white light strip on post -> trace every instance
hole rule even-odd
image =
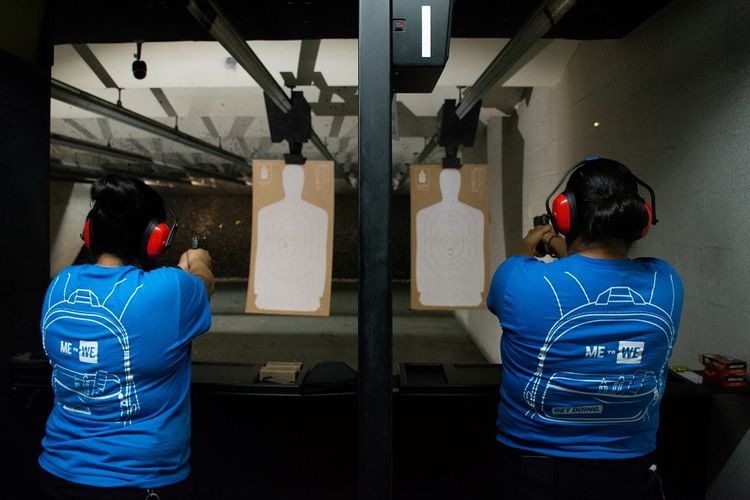
[[[422,50],[421,55],[423,58],[427,58],[431,57],[431,6],[427,5],[423,5],[421,8],[421,46]]]

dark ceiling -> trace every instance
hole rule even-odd
[[[56,0],[52,5],[53,44],[86,43],[118,43],[136,40],[155,41],[209,40],[210,36],[187,11],[185,0]],[[225,0],[217,2],[247,40],[346,38],[357,38],[358,2],[354,0]],[[547,36],[555,38],[588,39],[619,38],[628,33],[672,0],[578,0],[576,5]],[[452,37],[511,37],[538,2],[534,0],[454,0]]]

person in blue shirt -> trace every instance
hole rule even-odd
[[[565,190],[548,209],[552,224],[537,225],[526,234],[516,255],[503,262],[494,274],[487,300],[488,308],[497,316],[501,325],[502,380],[497,425],[495,498],[530,499],[610,500],[621,499],[643,500],[663,498],[653,455],[659,418],[659,408],[668,372],[668,362],[677,337],[683,300],[683,288],[677,272],[665,261],[653,258],[628,259],[630,247],[655,223],[653,191],[619,162],[601,158],[590,158],[573,168]],[[649,204],[638,193],[639,183],[653,194]],[[536,259],[547,254],[560,257],[550,262]]]
[[[189,250],[181,255],[178,267],[155,268],[155,261],[169,244],[176,228],[167,225],[164,203],[158,193],[140,181],[110,174],[97,180],[90,189],[93,206],[86,219],[82,236],[93,256],[94,263],[65,268],[52,280],[44,299],[41,323],[42,344],[51,364],[54,405],[48,419],[40,458],[40,486],[48,498],[128,499],[189,497],[190,413],[190,341],[210,329],[211,319],[208,301],[214,286],[210,255],[204,249]]]

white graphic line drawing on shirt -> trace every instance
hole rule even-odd
[[[672,299],[670,311],[670,317],[672,316],[674,308],[675,293],[674,288],[674,282],[673,277],[670,273],[670,281],[672,292]]]
[[[654,274],[652,287],[649,300],[649,303],[652,303],[656,286],[657,276],[658,273],[655,272]]]
[[[557,302],[558,307],[560,312],[560,316],[563,317],[563,313],[560,301],[557,293],[554,287],[547,277],[545,275],[544,278],[547,283],[550,287],[551,288]]]
[[[672,310],[668,313],[656,304],[652,304],[653,290],[649,302],[633,289],[625,286],[611,287],[598,295],[595,301],[588,301],[563,315],[557,292],[548,277],[543,277],[552,289],[561,312],[561,318],[552,325],[539,352],[537,368],[524,389],[524,398],[529,408],[524,414],[528,417],[563,423],[610,424],[650,419],[649,411],[657,405],[663,393],[668,359],[673,347],[676,332],[672,317],[674,302],[674,280],[670,274],[672,286]],[[664,360],[658,372],[636,369],[641,363],[647,344],[639,340],[620,340],[615,348],[603,346],[585,346],[585,358],[603,358],[609,354],[619,372],[601,373],[554,372],[550,375],[545,374],[545,363],[554,344],[562,338],[586,329],[597,323],[607,324],[622,323],[624,332],[631,325],[645,324],[663,335]],[[588,297],[579,280],[572,274],[566,273],[576,281]],[[650,341],[649,349],[659,342]]]
[[[56,365],[53,372],[53,383],[77,394],[82,402],[86,402],[86,400],[103,400],[117,398],[121,384],[120,378],[103,370],[98,370],[93,373],[83,373],[70,370],[59,365]],[[118,390],[109,390],[114,386]]]
[[[93,415],[101,411],[112,411],[111,407],[101,406],[116,403],[123,426],[131,424],[133,417],[139,413],[140,407],[136,386],[131,369],[129,335],[120,319],[142,285],[138,285],[132,293],[118,315],[102,303],[93,291],[85,289],[77,289],[50,306],[42,321],[42,341],[45,352],[49,355],[47,341],[48,334],[54,332],[55,340],[59,340],[62,353],[68,356],[75,369],[58,362],[53,364],[53,388],[56,398],[56,403],[66,410],[83,415]],[[65,337],[77,331],[91,333],[93,327],[115,337],[122,353],[122,376],[97,367],[100,357],[98,352],[100,336],[83,339]],[[74,352],[78,355],[78,361],[85,367],[92,365],[92,371],[81,371],[81,365],[76,363]],[[114,284],[107,298],[111,298],[112,292],[123,280]],[[111,362],[112,352],[103,352],[104,356]],[[65,326],[60,328],[54,326],[59,322]],[[71,280],[69,274],[66,284]]]
[[[547,408],[552,417],[546,416],[547,420],[564,420],[568,422],[587,422],[611,423],[640,420],[648,417],[647,413],[649,405],[659,400],[659,392],[655,374],[651,371],[639,371],[634,374],[622,375],[594,375],[583,377],[577,373],[567,373],[563,372],[554,374],[545,388],[541,406]],[[555,396],[567,397],[564,393],[571,393],[588,399],[585,403],[576,405],[562,404],[558,401],[546,401],[549,394],[552,400]],[[612,418],[608,418],[604,416],[608,406],[619,405],[618,412],[622,415]],[[597,387],[595,392],[588,388]],[[580,388],[583,383],[587,389]]]
[[[70,279],[71,275],[68,272],[63,294],[64,297],[67,296],[67,289]]]
[[[51,302],[54,291],[59,280],[60,276],[58,275],[55,279],[51,287],[48,298],[48,310],[51,305]]]
[[[108,295],[107,295],[102,303],[104,306],[115,291],[118,285],[127,281],[127,277],[114,284],[112,289]]]
[[[143,285],[141,284],[136,288],[127,301],[121,312],[120,316],[118,318],[120,321],[131,301],[138,291]]]
[[[566,271],[565,273],[575,280],[581,289],[585,297],[587,303],[590,302],[589,296],[588,295],[585,289],[577,277],[576,277],[572,274],[570,272]]]

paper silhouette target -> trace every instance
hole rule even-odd
[[[443,278],[455,279],[465,276],[478,268],[482,268],[481,258],[483,253],[476,247],[482,243],[482,232],[483,217],[480,211],[476,210],[470,212],[466,208],[446,203],[443,207],[434,206],[420,211],[417,216],[418,243],[424,243],[423,261],[419,263],[425,266],[423,272]],[[418,277],[425,278],[421,275],[418,268]]]
[[[444,169],[438,165],[412,165],[411,170],[412,267],[411,308],[416,309],[470,309],[483,307],[489,278],[487,258],[488,198],[487,165],[465,165],[458,169]]]
[[[253,160],[253,178],[259,180],[253,184],[253,218],[251,260],[246,312],[273,314],[329,315],[333,229],[333,163],[326,161],[308,161],[303,165],[289,165],[277,160]]]

